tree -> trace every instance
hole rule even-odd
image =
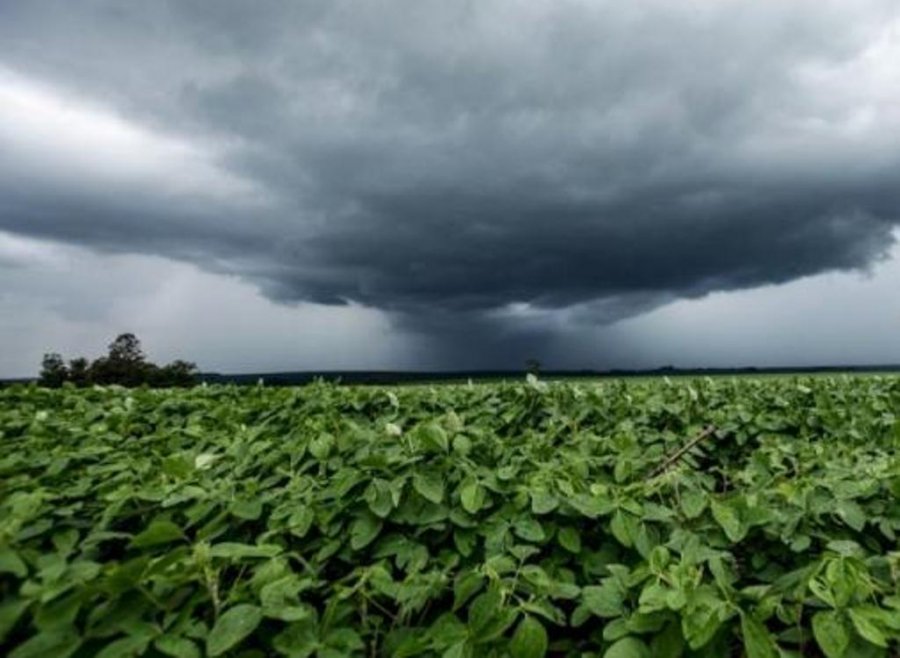
[[[196,364],[182,360],[178,360],[156,369],[154,385],[162,387],[188,387],[196,384],[197,373],[197,368]]]
[[[68,378],[75,386],[81,387],[88,386],[91,382],[90,362],[85,357],[79,357],[74,359],[70,360]]]
[[[64,361],[60,354],[56,353],[47,353],[43,355],[42,364],[42,368],[40,374],[39,381],[41,385],[53,388],[61,387],[64,382],[68,380],[69,373]]]
[[[55,353],[44,354],[40,382],[44,386],[60,387],[66,380],[79,387],[95,384],[107,385],[112,384],[130,387],[145,385],[157,387],[184,387],[196,385],[198,376],[196,364],[182,360],[177,360],[165,366],[158,366],[148,361],[136,336],[131,333],[122,333],[108,347],[108,354],[91,362],[84,358],[78,358],[70,360],[68,368],[60,355]]]
[[[108,347],[108,360],[132,364],[144,363],[145,359],[139,340],[133,333],[125,333],[119,335]]]
[[[142,351],[140,342],[133,333],[125,333],[120,335],[110,344],[107,356],[99,358],[92,363],[90,369],[90,377],[94,382],[105,385],[114,384],[125,386],[138,386],[147,381],[154,367],[146,363],[145,356]]]

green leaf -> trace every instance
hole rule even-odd
[[[9,573],[21,579],[25,578],[28,573],[27,567],[20,557],[17,552],[7,547],[0,547],[0,573]]]
[[[582,600],[585,606],[595,615],[602,618],[613,618],[624,614],[624,595],[618,585],[611,578],[606,580],[599,586],[587,586],[582,589]]]
[[[486,628],[499,612],[502,604],[502,596],[496,589],[491,588],[474,599],[468,609],[468,624],[474,635]]]
[[[9,597],[0,604],[0,645],[4,641],[7,635],[13,628],[19,619],[31,603],[31,601]]]
[[[317,649],[320,645],[318,635],[317,620],[313,618],[296,622],[289,625],[280,633],[273,638],[272,645],[277,652],[290,658],[307,658],[315,654]]]
[[[104,647],[100,652],[96,654],[95,658],[130,658],[142,655],[144,654],[149,643],[149,638],[145,636],[130,636],[115,640]]]
[[[850,633],[843,616],[839,612],[832,610],[816,612],[812,618],[812,630],[817,643],[827,658],[842,658],[850,642]]]
[[[171,635],[163,635],[155,640],[154,647],[161,653],[174,658],[201,658],[201,654],[195,643],[188,639],[183,637]]]
[[[326,460],[329,456],[335,443],[334,437],[330,434],[326,433],[322,433],[317,438],[312,440],[309,445],[309,451],[317,460],[322,461]]]
[[[513,530],[516,535],[527,541],[536,543],[544,541],[546,536],[540,523],[535,519],[528,517],[524,517],[516,521],[513,526]]]
[[[650,649],[651,649],[650,655],[654,658],[681,658],[684,652],[685,645],[680,626],[676,620],[667,624],[662,631],[653,636]]]
[[[582,547],[580,534],[575,528],[567,527],[559,528],[557,535],[557,539],[560,545],[566,550],[572,553],[577,554],[581,552],[581,547]]]
[[[627,514],[621,510],[617,510],[613,516],[610,525],[610,531],[617,541],[622,545],[629,548],[634,546],[634,541],[636,534],[636,522]]]
[[[302,506],[291,514],[288,521],[289,530],[291,534],[299,538],[305,537],[308,533],[315,519],[314,513],[308,506]]]
[[[449,442],[447,434],[441,426],[433,422],[429,422],[418,427],[416,433],[417,437],[422,441],[422,445],[427,449],[434,452],[449,452]]]
[[[684,637],[687,641],[690,648],[695,650],[701,648],[710,641],[722,624],[721,612],[722,606],[721,602],[703,601],[698,604],[691,599],[687,608],[681,612],[682,616],[682,629]]]
[[[511,655],[517,658],[544,658],[548,647],[548,639],[546,631],[540,621],[531,616],[526,615],[517,627],[510,642],[509,649]]]
[[[468,478],[463,484],[460,489],[460,498],[463,509],[470,514],[476,514],[482,507],[485,500],[485,492],[482,486],[473,478]]]
[[[145,530],[134,537],[131,542],[131,547],[136,548],[145,548],[170,543],[184,538],[182,530],[174,523],[166,519],[156,519]]]
[[[758,620],[750,614],[741,614],[741,629],[747,658],[777,658],[778,654],[776,648],[774,640],[766,627]]]
[[[533,514],[546,514],[551,512],[559,506],[559,499],[554,495],[543,489],[538,489],[531,492],[531,506]]]
[[[442,477],[437,472],[430,472],[426,473],[416,473],[413,478],[413,486],[416,491],[426,499],[436,504],[442,502],[444,495],[444,486]]]
[[[74,629],[68,628],[39,633],[18,646],[8,654],[8,658],[66,658],[76,652],[81,644],[81,639]]]
[[[707,499],[705,491],[697,489],[689,489],[681,494],[680,505],[685,517],[689,519],[694,519],[699,517],[703,512],[706,507]]]
[[[364,497],[371,511],[377,516],[381,518],[386,518],[390,513],[394,507],[390,486],[386,481],[376,479],[371,482],[364,493]]]
[[[381,530],[382,526],[382,521],[372,514],[366,514],[356,519],[352,524],[350,530],[351,542],[351,548],[358,550],[363,548],[368,545],[377,537]]]
[[[472,654],[468,643],[465,639],[456,643],[447,648],[441,656],[441,658],[468,658]]]
[[[249,500],[236,500],[231,505],[230,510],[233,515],[239,518],[246,520],[254,521],[260,518],[263,508],[261,501],[254,499]]]
[[[207,637],[206,643],[208,656],[217,656],[221,655],[238,644],[257,628],[263,617],[261,609],[256,606],[248,604],[239,604],[224,612],[217,620]]]
[[[731,506],[714,500],[710,502],[713,516],[716,521],[724,531],[727,537],[733,542],[739,542],[745,537],[748,529],[741,521],[737,511]]]
[[[666,609],[668,604],[668,595],[670,591],[668,588],[658,583],[652,581],[643,588],[639,597],[640,612],[644,613],[648,613]]]
[[[472,443],[470,439],[463,435],[458,435],[453,438],[452,443],[453,451],[463,456],[468,455],[472,449]]]
[[[650,651],[646,644],[637,638],[631,637],[625,637],[618,640],[607,649],[603,654],[603,658],[651,658]]]
[[[880,647],[887,647],[887,638],[878,626],[877,621],[863,609],[854,608],[850,608],[848,612],[854,627],[861,637],[873,644]]]
[[[255,545],[245,544],[233,542],[223,542],[212,545],[209,550],[210,557],[233,559],[256,558],[269,558],[274,557],[282,552],[281,547],[273,544]]]
[[[454,585],[454,595],[453,610],[456,611],[470,599],[473,595],[479,591],[485,582],[485,577],[481,574],[473,571],[457,576]]]
[[[853,501],[849,500],[839,500],[836,505],[836,512],[846,524],[856,531],[862,531],[866,523],[866,515],[860,505]]]

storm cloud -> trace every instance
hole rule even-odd
[[[611,323],[683,298],[780,283],[824,272],[867,268],[888,254],[900,216],[900,13],[896,1],[666,1],[612,2],[540,1],[246,2],[85,3],[6,0],[0,7],[0,230],[110,252],[163,256],[243,278],[276,302],[362,305],[389,312],[399,327],[443,338],[452,352],[481,335],[487,351],[547,338],[563,325]]]

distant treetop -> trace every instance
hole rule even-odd
[[[67,366],[61,355],[55,352],[44,354],[39,382],[42,386],[59,387],[67,382],[80,387],[97,384],[102,385],[114,384],[131,387],[145,385],[156,387],[180,387],[191,386],[197,383],[197,366],[193,363],[179,359],[162,367],[147,361],[139,340],[133,333],[125,333],[118,336],[108,347],[108,354],[91,362],[83,357],[72,359]]]

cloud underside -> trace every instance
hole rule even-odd
[[[511,324],[549,332],[563,323],[606,323],[644,312],[667,302],[717,291],[781,283],[821,272],[868,267],[888,252],[900,205],[900,87],[895,70],[897,10],[892,3],[732,2],[534,3],[479,2],[455,7],[432,2],[272,4],[265,10],[240,3],[151,5],[8,2],[0,10],[0,80],[6,102],[0,117],[0,229],[110,251],[164,255],[252,281],[267,297],[287,303],[362,304],[391,312],[404,327],[465,343],[475,333],[509,341]]]

